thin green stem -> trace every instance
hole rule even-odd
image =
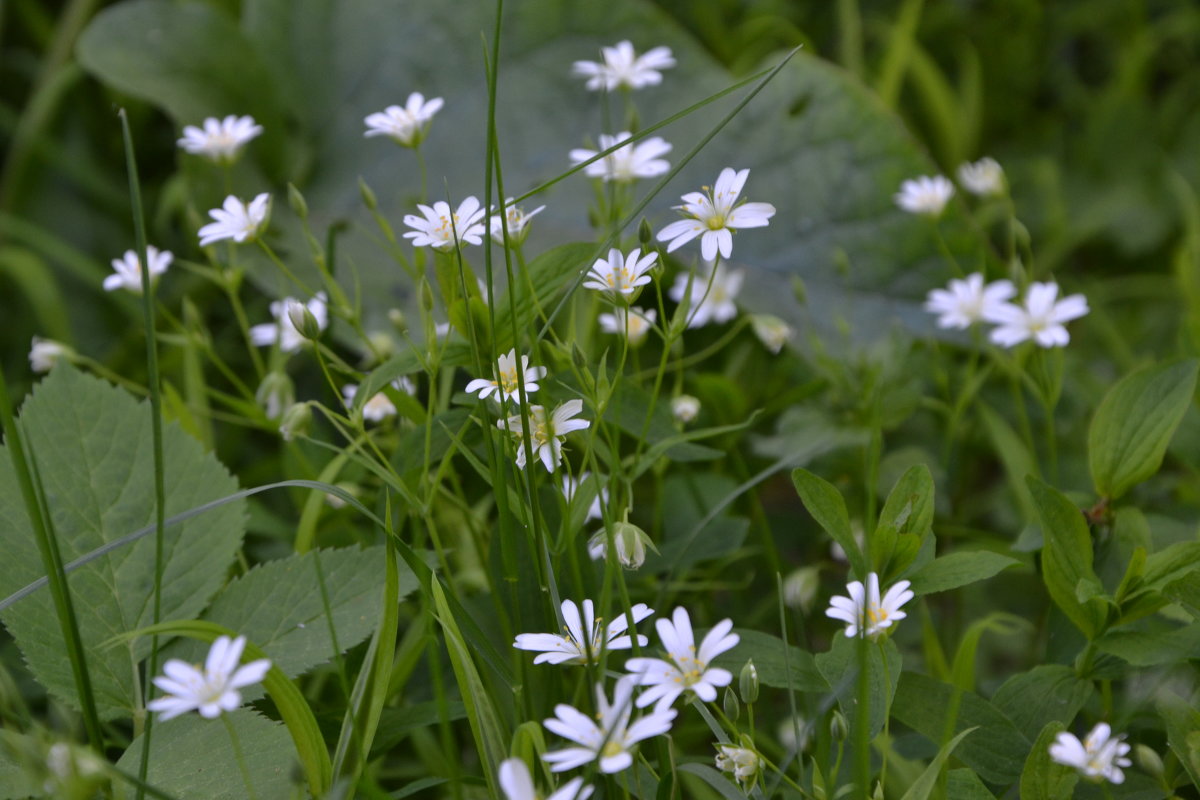
[[[232,749],[247,792],[247,797],[253,800],[257,800],[258,795],[254,788],[253,781],[250,774],[237,732],[229,718],[229,714],[221,714],[220,716],[230,737]]]

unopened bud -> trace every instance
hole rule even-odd
[[[741,706],[735,693],[733,692],[732,687],[726,686],[723,696],[723,708],[726,718],[731,722],[736,722],[740,715]]]
[[[671,400],[671,407],[672,413],[677,421],[683,424],[689,423],[696,418],[700,410],[700,402],[696,397],[689,395],[679,395]]]
[[[849,731],[848,723],[845,716],[838,710],[834,710],[830,722],[830,735],[836,741],[843,741],[847,738]]]
[[[310,341],[315,341],[320,337],[321,327],[316,318],[306,305],[296,300],[288,300],[287,311],[289,321],[299,334]]]
[[[373,211],[377,209],[377,199],[375,194],[372,189],[368,186],[364,179],[360,177],[358,183],[361,197],[364,203],[369,210]]]
[[[644,246],[649,246],[653,240],[653,231],[648,220],[644,216],[639,224],[638,233],[639,242]]]
[[[308,207],[305,199],[300,191],[292,184],[288,182],[288,193],[289,205],[295,214],[302,219],[308,218]]]
[[[572,343],[571,355],[574,365],[581,369],[586,369],[589,365],[587,357],[576,343]]]
[[[1138,744],[1134,746],[1134,753],[1138,765],[1142,770],[1156,779],[1162,779],[1164,772],[1164,765],[1161,757],[1155,750],[1144,744]]]
[[[783,580],[783,598],[786,605],[792,608],[800,609],[806,613],[810,611],[816,599],[819,588],[819,568],[814,566],[796,569]]]
[[[779,353],[788,340],[794,333],[793,329],[781,319],[772,315],[751,315],[752,330],[766,348],[771,352],[775,354]]]
[[[757,671],[753,664],[752,660],[748,660],[741,670],[739,678],[739,690],[743,701],[749,704],[753,704],[757,700],[759,692],[759,681]]]
[[[291,380],[283,371],[274,371],[267,374],[256,391],[256,400],[263,409],[268,419],[275,420],[280,418],[283,413],[294,401],[294,388]]]
[[[807,305],[807,292],[806,285],[802,279],[798,276],[793,276],[792,283],[793,294],[798,304],[802,306]]]
[[[636,525],[624,521],[614,523],[612,535],[618,561],[624,568],[633,570],[640,568],[644,563],[647,546],[655,550],[653,544],[645,532]],[[594,560],[604,559],[607,554],[607,529],[600,529],[589,539],[588,550],[590,557]]]
[[[392,308],[387,313],[389,321],[399,334],[403,334],[408,330],[407,321],[405,316],[401,310],[396,308]]]
[[[298,436],[306,436],[311,429],[312,414],[308,403],[295,403],[287,409],[283,416],[279,430],[282,437],[285,441],[291,441]]]
[[[32,342],[29,357],[30,364],[33,371],[41,373],[50,371],[55,364],[64,359],[69,361],[75,354],[74,350],[68,346],[59,342],[34,336]]]

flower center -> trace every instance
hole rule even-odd
[[[726,227],[726,220],[724,216],[719,214],[715,214],[707,218],[705,222],[707,226],[710,230],[719,230]]]
[[[501,387],[506,394],[516,394],[519,387],[517,373],[515,367],[511,370],[502,372],[500,378]]]
[[[867,610],[867,615],[868,619],[872,625],[879,625],[888,620],[888,611],[884,608],[872,605]]]
[[[600,756],[606,758],[616,757],[624,752],[624,748],[620,742],[610,739],[604,746],[601,751]]]

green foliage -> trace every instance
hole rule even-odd
[[[1065,730],[1063,722],[1059,721],[1047,722],[1037,737],[1026,761],[1020,780],[1021,797],[1033,800],[1065,800],[1073,796],[1073,791],[1079,776],[1072,768],[1058,764],[1050,758],[1049,749],[1057,734]]]
[[[753,630],[738,629],[740,640],[736,648],[717,657],[711,663],[727,670],[736,675],[748,660],[753,660],[759,682],[765,686],[804,692],[818,692],[826,690],[829,686],[824,671],[819,671],[813,656],[806,651],[794,646],[788,646],[785,656],[783,641],[779,637]]]
[[[1012,676],[999,687],[992,698],[992,704],[1009,718],[1022,734],[1032,740],[1051,722],[1069,725],[1094,693],[1092,682],[1078,677],[1073,670],[1063,665],[1045,664]]]
[[[69,367],[59,367],[36,388],[21,410],[20,420],[37,463],[64,561],[70,561],[153,522],[154,502],[149,409],[121,390]],[[154,566],[154,542],[145,538],[76,570],[68,577],[100,715],[109,719],[130,714],[136,707],[133,665],[148,655],[148,639],[111,647],[108,640],[151,623],[150,599]],[[224,580],[226,567],[241,542],[244,517],[242,503],[233,503],[167,528],[161,617],[187,619],[197,616]],[[48,592],[39,591],[4,612],[4,620],[41,684],[72,704],[77,702],[66,650]],[[236,482],[217,461],[177,427],[167,426],[164,433],[166,512],[167,517],[236,491]],[[0,459],[0,534],[6,554],[6,568],[0,572],[0,595],[10,594],[42,575],[42,567],[7,455]]]
[[[988,579],[1005,569],[1021,563],[1010,557],[988,551],[975,551],[971,552],[959,551],[937,558],[909,575],[912,591],[919,596],[955,589]]]
[[[903,659],[894,642],[888,638],[877,642],[866,642],[867,660],[866,679],[869,687],[868,728],[872,738],[881,731],[890,713],[894,714],[893,701],[901,675]],[[859,712],[856,697],[856,683],[859,678],[859,663],[857,649],[861,640],[836,634],[830,650],[815,657],[817,668],[836,697],[851,731],[855,730],[855,721]]]
[[[947,760],[961,741],[975,731],[977,728],[969,728],[959,733],[942,747],[935,757],[917,779],[910,786],[903,796],[901,800],[927,800],[935,790],[938,777]]]
[[[802,468],[798,468],[792,472],[792,479],[805,507],[813,518],[843,549],[858,579],[865,581],[869,570],[858,543],[854,537],[844,499],[834,486],[822,478]]]

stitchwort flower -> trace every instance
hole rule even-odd
[[[906,613],[899,609],[915,595],[909,590],[910,582],[905,580],[892,585],[881,600],[878,574],[871,572],[868,576],[866,588],[861,581],[854,581],[847,585],[849,596],[834,596],[825,614],[829,617],[846,622],[845,636],[852,637],[863,635],[872,639],[877,638],[896,622],[905,617]]]
[[[1057,284],[1050,282],[1044,283],[1034,282],[1027,288],[1023,305],[1003,303],[989,310],[984,318],[998,326],[990,332],[990,340],[1004,347],[1012,347],[1031,338],[1042,348],[1061,347],[1069,343],[1070,337],[1063,323],[1085,316],[1089,311],[1086,299],[1082,294],[1074,294],[1057,301],[1059,289]]]
[[[1123,768],[1131,767],[1132,761],[1126,756],[1132,748],[1119,737],[1113,737],[1111,728],[1107,723],[1101,722],[1095,725],[1082,742],[1070,732],[1060,732],[1049,748],[1049,755],[1056,763],[1075,768],[1083,777],[1093,782],[1109,781],[1114,784],[1124,783]]]
[[[654,266],[657,260],[657,253],[652,251],[643,256],[640,248],[635,248],[626,257],[617,248],[611,248],[607,259],[597,259],[587,274],[583,287],[624,297],[632,296],[639,287],[649,284],[652,279],[648,273]]]
[[[626,40],[602,49],[603,63],[581,60],[574,63],[572,71],[576,75],[587,78],[586,89],[612,91],[619,88],[638,89],[662,83],[661,70],[674,67],[676,63],[670,48],[663,46],[653,48],[638,57],[632,43]]]
[[[416,148],[426,136],[433,117],[443,106],[443,98],[433,98],[427,101],[421,93],[415,92],[410,94],[404,106],[393,105],[388,107],[382,112],[373,113],[365,117],[364,121],[368,129],[365,133],[365,137],[387,136],[402,146]]]
[[[510,349],[509,353],[499,356],[496,367],[496,381],[480,378],[474,379],[467,384],[465,391],[472,393],[478,392],[481,399],[486,399],[494,394],[497,400],[502,402],[510,399],[518,401],[520,386],[519,377],[523,382],[526,395],[531,394],[539,389],[537,381],[545,377],[547,371],[545,367],[529,367],[529,357],[523,354],[520,359],[520,375],[518,371],[515,349]]]
[[[373,422],[380,422],[387,418],[396,414],[397,410],[394,404],[384,392],[378,392],[362,404],[362,415],[365,420]],[[411,395],[415,394],[415,384],[406,376],[402,376],[391,382],[393,388]],[[342,389],[345,407],[351,407],[359,389],[358,384],[346,384]]]
[[[535,453],[549,472],[553,472],[561,462],[562,444],[567,433],[588,428],[590,421],[573,418],[582,411],[582,400],[574,399],[559,405],[549,417],[544,407],[539,405],[530,405],[528,412],[530,426],[529,437]],[[524,470],[527,460],[521,414],[516,414],[497,422],[497,426],[513,435],[518,447],[516,465]]]
[[[1005,178],[1003,170],[999,163],[990,157],[985,157],[973,163],[967,161],[959,166],[957,173],[961,185],[969,192],[978,196],[1002,195],[1005,191]]]
[[[70,360],[75,354],[74,350],[67,345],[56,341],[34,336],[31,342],[29,358],[31,368],[34,372],[41,373],[49,372],[58,361],[62,359]]]
[[[318,329],[322,330],[326,327],[328,318],[325,292],[319,292],[305,304],[293,298],[288,297],[271,303],[269,307],[270,312],[275,321],[252,326],[249,330],[251,342],[257,346],[269,346],[278,342],[280,350],[285,353],[291,353],[300,349],[307,339],[297,327],[289,310],[293,305],[300,306],[308,312],[317,324]]]
[[[138,255],[134,250],[127,250],[121,259],[112,259],[114,273],[106,277],[103,282],[103,288],[108,291],[124,288],[136,294],[143,292],[143,273]],[[160,251],[152,245],[147,245],[147,259],[149,266],[150,285],[168,269],[173,260],[173,254],[168,251]]]
[[[749,174],[749,169],[736,170],[726,167],[721,171],[713,188],[702,187],[703,192],[692,192],[682,196],[683,205],[674,207],[686,218],[669,224],[657,234],[659,242],[668,242],[667,253],[672,252],[700,235],[702,258],[707,261],[715,261],[718,251],[725,260],[731,257],[733,234],[736,229],[766,226],[777,211],[772,204],[763,202],[737,202]]]
[[[208,118],[203,121],[202,127],[186,126],[183,130],[183,137],[176,143],[188,153],[203,156],[217,162],[230,163],[236,160],[244,146],[250,141],[263,133],[263,128],[250,116],[229,115],[222,119]]]
[[[665,658],[634,658],[627,661],[625,667],[640,685],[651,687],[638,696],[637,705],[642,708],[658,701],[664,707],[670,706],[679,695],[690,690],[705,702],[714,702],[718,696],[715,688],[730,685],[733,676],[728,670],[708,665],[715,657],[737,645],[741,637],[732,632],[732,620],[726,619],[714,625],[696,649],[694,634],[688,613],[683,607],[676,607],[670,620],[662,619],[656,620],[656,629],[665,652]]]
[[[754,750],[729,744],[720,744],[716,746],[718,753],[715,759],[716,768],[721,771],[731,773],[744,788],[752,785],[759,771],[760,765],[760,758]]]
[[[153,683],[167,694],[148,703],[147,710],[160,712],[160,719],[164,721],[196,709],[205,718],[216,718],[224,711],[233,711],[241,705],[241,695],[237,690],[261,681],[271,667],[271,662],[264,658],[238,667],[246,641],[244,635],[231,640],[226,636],[220,636],[213,643],[207,656],[203,670],[178,659],[169,659],[163,666],[164,675],[153,678]]]
[[[965,279],[952,279],[947,289],[935,289],[929,292],[924,307],[926,311],[939,315],[937,322],[938,327],[945,329],[965,329],[974,323],[991,318],[1007,300],[1016,295],[1016,289],[1009,280],[999,280],[985,285],[983,275],[974,272]]]
[[[903,181],[899,190],[893,197],[895,203],[902,210],[911,214],[925,215],[936,218],[941,215],[947,203],[954,194],[954,186],[946,177],[939,175],[933,177],[923,176]]]
[[[660,137],[650,137],[635,143],[629,143],[586,167],[583,172],[590,177],[599,177],[605,181],[630,182],[636,179],[652,177],[666,173],[670,167],[669,162],[660,157],[671,151],[672,146]],[[599,134],[599,150],[580,148],[570,150],[569,155],[573,164],[580,164],[631,138],[632,134],[626,130],[615,135]]]
[[[528,226],[532,218],[546,208],[545,204],[528,213],[519,207],[512,204],[514,198],[508,198],[505,202],[504,217],[494,216],[490,218],[490,236],[495,243],[503,246],[505,242],[505,229],[507,229],[508,245],[515,247],[523,243],[528,233]]]
[[[210,210],[209,214],[215,221],[200,228],[198,232],[200,246],[203,247],[218,241],[231,240],[237,243],[243,243],[255,240],[266,226],[270,212],[270,194],[261,192],[249,204],[245,204],[238,198],[231,195],[226,198],[221,209]]]
[[[598,317],[599,326],[606,333],[617,335],[625,334],[631,346],[637,346],[645,337],[648,332],[652,329],[657,317],[657,310],[632,307],[628,309],[628,320],[624,309],[619,309],[614,313],[601,313]]]
[[[582,471],[577,479],[568,474],[564,475],[561,486],[563,494],[568,504],[571,504],[577,491],[581,485],[594,484],[598,486],[597,492],[589,506],[584,522],[602,518],[601,502],[607,504],[609,500],[609,492],[607,488],[599,484],[598,480],[591,480],[591,473],[587,471]]]
[[[414,247],[430,246],[437,250],[445,252],[461,246],[463,242],[479,246],[486,231],[482,220],[486,211],[475,196],[467,196],[453,213],[446,201],[436,201],[432,207],[418,203],[418,208],[423,216],[409,214],[404,216],[404,223],[413,230],[402,234],[406,238],[410,238]]]
[[[503,792],[508,800],[542,800],[542,796],[537,793],[534,782],[524,761],[518,758],[510,758],[500,763],[498,774],[498,781]],[[566,783],[544,800],[587,800],[595,790],[590,786],[583,786],[583,777],[576,777]]]
[[[628,631],[628,616],[621,612],[606,625],[602,619],[595,616],[592,600],[582,601],[582,614],[573,600],[562,600],[561,609],[564,626],[563,635],[540,633],[524,633],[516,636],[514,648],[541,652],[534,659],[534,664],[584,664],[598,661],[602,651],[629,649],[633,646]],[[639,622],[654,613],[647,605],[640,603],[631,607],[634,623]],[[645,646],[648,641],[646,636],[638,634],[638,646]]]
[[[625,676],[616,682],[612,703],[608,701],[601,683],[596,686],[596,702],[597,714],[594,718],[564,703],[555,707],[556,717],[544,720],[545,728],[577,744],[564,749],[546,753],[542,759],[551,765],[551,771],[559,773],[597,760],[600,772],[610,774],[626,769],[633,764],[632,748],[637,742],[669,732],[676,715],[676,710],[661,706],[631,723],[633,706],[632,697],[636,680],[635,676]]]
[[[733,319],[737,314],[737,307],[734,301],[740,291],[745,276],[742,270],[727,270],[723,264],[716,264],[714,275],[712,265],[708,266],[707,274],[685,273],[678,275],[668,294],[671,299],[678,303],[682,302],[686,294],[689,298],[687,328],[698,328],[711,323],[721,324]]]

